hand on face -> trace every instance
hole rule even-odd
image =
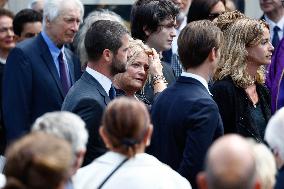
[[[152,76],[157,75],[162,75],[162,71],[163,67],[162,65],[158,54],[154,48],[152,48],[153,55],[150,55],[148,56],[150,68],[149,71],[150,69],[150,73]]]

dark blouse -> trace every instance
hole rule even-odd
[[[217,104],[219,108],[220,114],[222,118],[224,127],[224,133],[237,133],[246,137],[250,137],[254,138],[257,142],[263,142],[263,133],[270,117],[271,117],[270,104],[270,95],[268,89],[264,85],[260,84],[256,84],[256,88],[259,99],[259,106],[257,110],[252,111],[253,104],[246,93],[244,89],[235,85],[231,77],[227,77],[223,79],[214,83],[211,90],[213,97]]]

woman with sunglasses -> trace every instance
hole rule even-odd
[[[206,19],[212,20],[219,16],[221,14],[225,12],[226,8],[225,9],[226,1],[224,0],[193,0],[188,12],[187,19],[187,23],[194,21]]]

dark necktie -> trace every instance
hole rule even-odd
[[[116,91],[113,85],[111,85],[111,87],[109,91],[109,96],[112,101],[116,96]]]
[[[60,80],[62,85],[62,88],[64,93],[64,97],[66,95],[68,91],[71,86],[70,82],[69,84],[68,76],[64,61],[63,57],[63,53],[61,51],[58,57],[59,67],[60,76]]]
[[[280,31],[280,28],[277,26],[276,25],[273,29],[274,35],[273,33],[272,44],[274,47],[275,48],[276,48],[280,40],[279,38],[278,31]]]

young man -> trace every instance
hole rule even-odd
[[[15,17],[13,21],[13,27],[16,41],[19,42],[25,39],[33,37],[40,33],[42,28],[42,15],[38,12],[31,9],[23,9],[15,15]]]
[[[89,138],[85,160],[83,165],[87,165],[97,157],[103,154],[106,150],[106,149],[99,135],[99,129],[103,112],[110,100],[114,98],[114,88],[112,85],[112,80],[114,75],[125,71],[126,69],[127,54],[129,45],[129,35],[127,29],[117,22],[106,20],[99,20],[92,24],[92,25],[87,32],[85,38],[85,46],[88,59],[86,70],[67,95],[61,109],[69,111],[77,114],[86,122],[86,126],[89,133]]]
[[[170,0],[139,0],[132,6],[131,17],[131,33],[133,38],[140,39],[146,43],[149,47],[154,48],[160,55],[164,51],[171,49],[173,39],[176,35],[176,29],[175,31],[176,23],[176,17],[179,12],[179,8]],[[175,81],[175,77],[172,69],[169,63],[162,62],[163,68],[163,74],[168,84],[170,84]],[[153,88],[149,82],[148,82],[144,88],[145,95],[150,102],[153,103],[154,95]]]
[[[208,82],[215,69],[220,56],[219,48],[222,42],[223,38],[222,32],[213,23],[207,20],[192,22],[185,27],[180,34],[178,40],[178,51],[182,65],[185,70],[173,85],[170,86],[161,93],[153,104],[151,112],[151,116],[154,127],[154,132],[149,152],[155,156],[161,161],[167,164],[177,171],[183,176],[189,180],[193,188],[196,188],[195,178],[198,172],[202,169],[206,151],[215,139],[223,134],[223,126],[217,105],[210,95],[208,87]]]

